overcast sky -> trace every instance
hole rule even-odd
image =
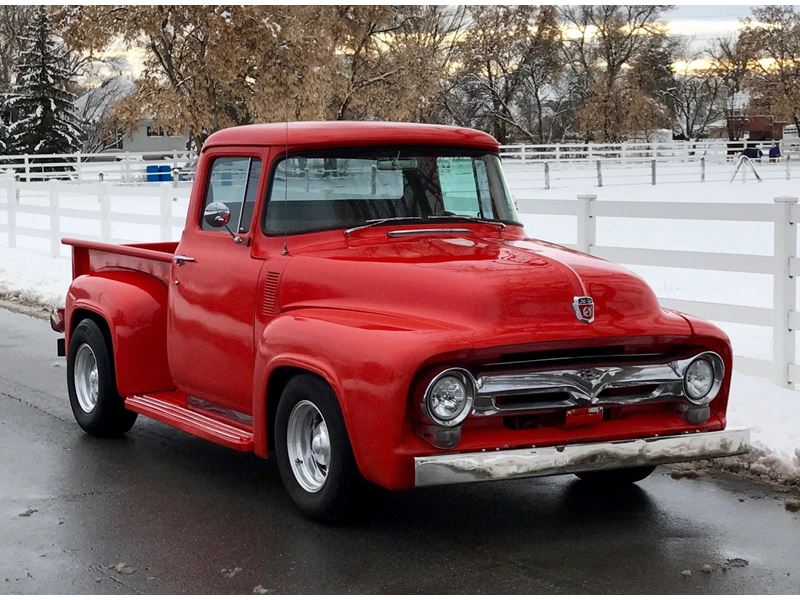
[[[705,43],[725,34],[736,31],[740,19],[751,15],[751,11],[754,5],[679,5],[667,12],[664,17],[670,28],[671,33],[678,34],[683,34],[694,37],[699,45],[706,45]],[[800,9],[800,6],[795,5],[796,10]]]

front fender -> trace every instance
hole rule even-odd
[[[320,376],[331,386],[339,401],[356,460],[361,472],[368,480],[388,488],[402,487],[398,453],[407,419],[409,389],[416,372],[433,356],[457,361],[467,355],[471,348],[466,339],[453,329],[443,325],[392,316],[345,310],[310,308],[289,311],[275,318],[266,326],[256,347],[253,416],[256,454],[267,455],[267,406],[279,398],[267,398],[268,382],[278,368],[289,367],[307,370]]]
[[[72,282],[67,295],[66,308],[66,329],[68,338],[77,323],[74,316],[82,311],[94,313],[103,318],[108,326],[111,336],[118,391],[121,396],[126,397],[136,393],[172,389],[174,385],[168,368],[166,342],[167,304],[167,288],[159,279],[144,273],[120,270],[81,275]]]

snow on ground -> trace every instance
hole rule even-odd
[[[0,244],[0,294],[11,293],[24,300],[51,305],[63,305],[67,289],[71,281],[71,261],[69,257],[55,259],[41,252],[27,249],[11,249]]]
[[[783,165],[764,165],[761,172],[767,180],[759,183],[751,176],[745,181],[728,182],[733,165],[716,165],[705,184],[695,180],[697,164],[682,165],[683,172],[675,170],[674,183],[649,184],[649,171],[633,168],[606,169],[603,188],[597,187],[593,164],[563,166],[551,172],[551,190],[544,190],[541,165],[511,165],[507,167],[508,182],[516,198],[570,199],[585,193],[597,194],[599,200],[771,203],[776,195],[800,195],[800,182],[786,179]],[[782,388],[765,379],[734,373],[730,403],[729,427],[750,427],[757,452],[750,469],[800,481],[800,392]],[[597,241],[598,245],[772,255],[772,226],[764,223],[709,222],[628,218],[597,218]],[[771,276],[626,265],[644,277],[660,297],[770,307],[773,301]],[[48,257],[49,240],[19,237],[19,249],[6,248],[4,236],[0,233],[0,290],[15,292],[26,299],[60,305],[70,280],[69,248],[62,248],[66,257],[55,259]],[[736,354],[769,360],[772,350],[771,329],[730,323],[717,323],[730,335]],[[577,222],[573,216],[521,215],[529,235],[559,243],[575,243]],[[131,186],[131,195],[112,199],[112,211],[158,214],[158,194],[136,193],[136,186]],[[113,224],[112,237],[122,240],[155,241],[159,234],[157,226]],[[63,223],[66,235],[99,235],[98,222],[71,218]],[[77,186],[75,195],[63,197],[62,206],[96,208],[96,198],[82,197]],[[18,226],[46,229],[48,215],[18,215]],[[20,202],[35,205],[47,205],[47,193],[23,194]],[[178,217],[186,211],[186,190],[180,190],[179,198],[173,205],[173,214]],[[5,224],[5,216],[0,210],[0,224]],[[669,179],[662,173],[661,181]]]
[[[734,428],[741,427],[750,428],[752,445],[763,456],[757,456],[749,466],[751,473],[768,475],[775,479],[786,479],[791,481],[800,482],[800,428],[797,423],[800,419],[800,392],[779,387],[761,378],[747,376],[735,371],[733,375],[728,415],[728,427]]]

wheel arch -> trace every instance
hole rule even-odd
[[[80,276],[73,281],[67,297],[66,317],[67,345],[75,328],[84,317],[95,321],[104,333],[112,354],[118,392],[123,397],[139,392],[172,389],[173,385],[167,362],[166,341],[167,290],[163,283],[150,275],[134,272],[112,271]]]

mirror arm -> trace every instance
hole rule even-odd
[[[234,242],[237,244],[241,244],[245,242],[245,238],[244,238],[237,234],[233,232],[227,223],[225,223],[224,226],[225,228],[232,237]]]

